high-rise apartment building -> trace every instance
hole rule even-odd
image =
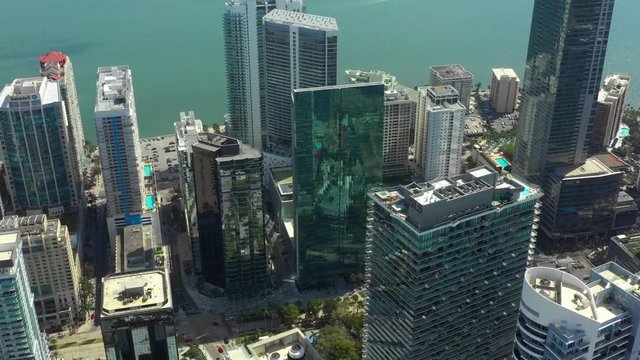
[[[264,16],[266,83],[266,116],[268,151],[280,156],[291,157],[293,140],[293,118],[291,98],[291,92],[296,89],[335,85],[337,80],[338,24],[333,18],[277,9]]]
[[[514,360],[525,360],[552,359],[565,360],[582,359],[587,360],[610,359],[637,359],[640,354],[640,344],[637,340],[640,335],[639,317],[640,313],[640,278],[614,263],[608,263],[592,269],[591,277],[587,283],[570,274],[555,268],[537,267],[528,269],[525,274],[513,356]]]
[[[524,80],[516,146],[517,148],[513,168],[515,173],[537,181],[555,167],[582,164],[588,157],[598,92],[601,80],[614,4],[614,0],[535,0]]]
[[[618,135],[626,103],[626,96],[629,88],[630,78],[626,76],[618,75],[612,75],[605,79],[603,88],[599,91],[595,113],[592,144],[591,148],[593,152],[598,152],[606,149],[611,145],[614,138]]]
[[[285,10],[296,11],[302,11],[302,0],[232,0],[226,3],[223,17],[225,46],[227,89],[229,116],[227,127],[228,134],[258,149],[262,149],[264,118],[265,71],[264,66],[264,28],[263,17],[272,10],[277,8]]]
[[[60,94],[62,99],[65,103],[65,108],[68,122],[67,124],[70,146],[70,156],[75,167],[73,173],[77,178],[77,186],[81,187],[77,190],[82,197],[82,187],[83,161],[85,157],[85,139],[79,104],[72,64],[70,58],[64,53],[53,51],[40,56],[40,71],[41,75],[59,84]]]
[[[61,90],[61,83],[43,78],[26,78],[15,80],[0,93],[0,130],[3,158],[5,162],[12,201],[17,212],[30,212],[39,213],[45,210],[49,215],[60,216],[68,207],[78,207],[81,196],[80,192],[81,186],[74,155],[73,140],[69,130],[66,106]]]
[[[436,86],[420,87],[416,113],[415,150],[415,160],[417,167],[421,170],[425,180],[430,180],[442,176],[453,176],[459,174],[461,168],[465,118],[466,109],[459,101],[458,91],[453,86]]]
[[[141,155],[134,93],[132,79],[132,73],[128,66],[98,67],[97,97],[94,115],[101,164],[107,200],[108,217],[123,216],[128,219],[142,212],[143,200],[143,181]]]
[[[430,81],[429,85],[434,86],[440,86],[449,85],[455,88],[459,94],[459,100],[467,111],[469,109],[471,94],[473,86],[473,74],[465,69],[462,65],[456,64],[451,64],[447,65],[430,66]]]
[[[262,191],[262,156],[260,151],[240,142],[239,140],[212,133],[199,134],[198,142],[192,145],[192,161],[202,267],[205,281],[221,288],[229,295],[255,295],[257,290],[267,287],[267,257],[264,227]]]
[[[22,245],[23,260],[26,267],[31,290],[34,295],[33,307],[35,308],[41,329],[49,329],[57,331],[79,319],[81,315],[79,296],[79,285],[80,269],[72,250],[68,229],[57,219],[47,219],[46,215],[41,214],[26,217],[10,216],[0,221],[0,233],[18,232]]]
[[[297,240],[297,256],[298,280],[302,287],[326,286],[335,282],[338,278],[362,275],[364,270],[367,194],[370,189],[382,184],[382,150],[384,118],[384,86],[380,84],[355,84],[307,89],[294,90],[295,141],[293,162],[294,182],[295,236]]]
[[[40,332],[36,312],[33,305],[34,296],[30,288],[29,280],[22,250],[22,240],[17,232],[0,234],[0,359],[18,359],[49,360],[49,352],[45,334]]]
[[[371,193],[368,215],[366,285],[368,291],[364,329],[363,360],[415,359],[510,359],[524,272],[534,245],[537,202],[541,195],[539,190],[514,177],[500,175],[491,168],[483,166],[454,177],[446,177],[427,182],[376,190]]]
[[[413,98],[417,98],[414,91],[397,85],[396,77],[381,71],[372,71],[366,72],[358,70],[346,70],[346,79],[348,84],[363,83],[383,83],[385,87],[385,112],[383,136],[383,178],[385,182],[401,179],[409,175],[409,166],[408,159],[410,146],[412,142],[411,131],[414,126],[416,109],[416,103]]]
[[[492,70],[492,80],[490,92],[490,101],[493,108],[498,114],[510,113],[514,112],[517,102],[519,91],[519,87],[520,81],[517,75],[513,69],[496,68]]]

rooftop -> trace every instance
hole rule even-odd
[[[576,178],[612,174],[616,172],[608,167],[601,161],[595,157],[589,157],[583,165],[562,167],[555,169],[555,173],[560,176],[566,179],[571,178]]]
[[[636,257],[640,259],[640,233],[632,233],[625,235],[619,235],[612,238],[612,240],[617,242],[620,246],[626,249],[631,255]]]
[[[384,84],[386,92],[394,92],[397,84],[397,80],[396,77],[383,71],[377,70],[364,71],[360,70],[346,70],[345,72],[347,83],[353,84],[354,83],[362,83],[379,82]]]
[[[20,244],[19,236],[17,232],[8,233],[0,234],[0,268],[12,268],[14,265],[12,259],[15,252]]]
[[[211,133],[198,133],[198,142],[193,144],[192,148],[198,148],[217,153],[217,161],[229,161],[250,158],[260,158],[262,155],[260,151],[248,145],[244,144],[237,139],[219,134]]]
[[[320,356],[303,334],[299,329],[295,328],[288,331],[266,338],[262,339],[255,343],[248,345],[246,348],[242,347],[231,350],[229,353],[231,360],[278,360],[295,359],[322,360]]]
[[[277,185],[279,191],[281,195],[293,194],[293,171],[291,167],[281,167],[279,168],[273,168],[269,170],[274,181]]]
[[[338,31],[338,26],[335,18],[315,15],[293,11],[275,9],[267,14],[264,18],[264,21],[274,22],[289,25],[303,27],[325,31]]]
[[[504,76],[506,76],[510,78],[514,78],[518,79],[518,77],[516,73],[513,69],[509,68],[496,68],[492,69],[493,74],[498,78],[498,79]]]
[[[14,80],[10,85],[6,85],[0,94],[0,107],[4,108],[22,106],[30,106],[30,101],[41,101],[36,106],[48,104],[61,101],[58,84],[43,77],[34,77],[32,78],[19,78]],[[27,100],[27,104],[22,103]]]
[[[595,158],[612,170],[618,170],[627,167],[627,164],[618,157],[612,153],[606,152],[607,153],[596,154],[591,157]]]
[[[165,272],[153,270],[152,271],[113,274],[109,275],[103,279],[103,295],[102,316],[118,316],[133,312],[140,312],[151,311],[172,306],[169,290],[166,285]]]
[[[450,64],[446,65],[439,65],[430,67],[431,72],[435,74],[439,78],[442,80],[452,80],[466,78],[472,78],[473,74],[465,69],[462,65],[458,64]]]
[[[102,67],[98,68],[97,92],[97,97],[95,111],[105,111],[129,109],[132,105],[132,76],[131,71],[128,66],[114,66],[110,67]]]

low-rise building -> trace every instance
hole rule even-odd
[[[264,338],[255,343],[230,350],[228,355],[231,360],[283,360],[287,359],[296,360],[300,359],[309,360],[323,360],[319,353],[317,352],[309,341],[299,329],[295,328],[294,329],[269,337]]]

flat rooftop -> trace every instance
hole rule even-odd
[[[216,159],[219,162],[230,161],[249,158],[260,158],[262,155],[260,151],[248,145],[244,144],[237,139],[222,135],[213,133],[200,133],[198,136],[198,142],[192,145],[193,148],[198,148],[213,152],[218,152]]]
[[[589,157],[583,165],[574,166],[562,167],[555,169],[555,173],[560,176],[566,179],[575,178],[595,176],[600,175],[611,174],[616,173],[596,157]]]
[[[458,96],[459,94],[457,90],[453,87],[449,85],[444,85],[442,86],[428,86],[426,87],[426,91],[430,93],[434,96],[437,97],[447,97]]]
[[[593,155],[592,157],[597,159],[609,168],[615,171],[627,167],[627,164],[618,157],[610,152],[605,152],[607,153],[597,154]]]
[[[119,110],[128,109],[132,106],[133,97],[132,78],[131,69],[127,66],[114,66],[110,67],[102,67],[98,68],[97,95],[95,110],[96,112],[101,111]]]
[[[510,78],[514,78],[518,79],[518,77],[514,69],[508,68],[495,68],[491,70],[493,73],[498,79],[504,76],[506,76]]]
[[[19,234],[16,232],[9,232],[0,234],[0,268],[12,268],[14,264],[12,260],[15,251],[17,250],[19,238]]]
[[[463,79],[472,78],[473,74],[465,69],[462,65],[458,64],[449,64],[445,65],[439,65],[430,67],[431,72],[435,74],[439,78],[442,80],[448,80]]]
[[[279,23],[293,26],[310,28],[311,29],[333,32],[338,32],[338,26],[335,18],[315,15],[299,12],[277,9],[275,9],[267,14],[264,18],[264,21]]]
[[[274,168],[270,169],[271,175],[273,180],[276,184],[280,195],[288,195],[293,193],[293,171],[291,167],[281,167],[279,168]]]
[[[61,101],[58,83],[43,77],[35,77],[31,78],[20,78],[16,79],[10,84],[5,86],[0,95],[0,107],[4,108],[20,106],[30,106],[21,103],[25,101],[40,101],[40,104],[45,105]]]
[[[157,310],[163,308],[172,306],[169,290],[166,285],[165,273],[161,271],[150,271],[127,273],[113,274],[108,276],[103,279],[103,301],[102,310],[103,316],[116,316],[123,315],[130,312],[141,312]]]

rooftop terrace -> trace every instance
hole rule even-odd
[[[574,166],[562,167],[555,169],[555,173],[559,176],[561,176],[566,179],[603,175],[616,173],[596,157],[589,157],[583,165]]]
[[[442,80],[451,80],[465,78],[472,78],[473,74],[465,69],[462,65],[458,64],[450,64],[444,65],[431,66],[430,70],[436,74],[436,76]]]
[[[132,105],[132,78],[131,71],[128,66],[114,66],[110,67],[102,67],[98,68],[97,92],[97,97],[95,111],[104,111],[129,109]]]
[[[318,30],[327,31],[338,31],[338,26],[335,18],[315,15],[300,12],[275,9],[267,14],[264,18],[264,21],[274,22],[279,23],[296,26],[305,27]]]
[[[161,271],[147,271],[143,272],[112,274],[103,279],[103,295],[102,316],[108,316],[125,315],[122,313],[135,312],[142,312],[154,310],[172,306],[170,296],[166,284],[165,273]]]
[[[39,101],[43,105],[61,101],[60,96],[58,83],[47,79],[43,77],[35,77],[31,78],[23,78],[15,79],[10,85],[6,85],[0,94],[0,107],[18,106],[17,104],[24,106],[22,103],[15,103],[25,101]]]

